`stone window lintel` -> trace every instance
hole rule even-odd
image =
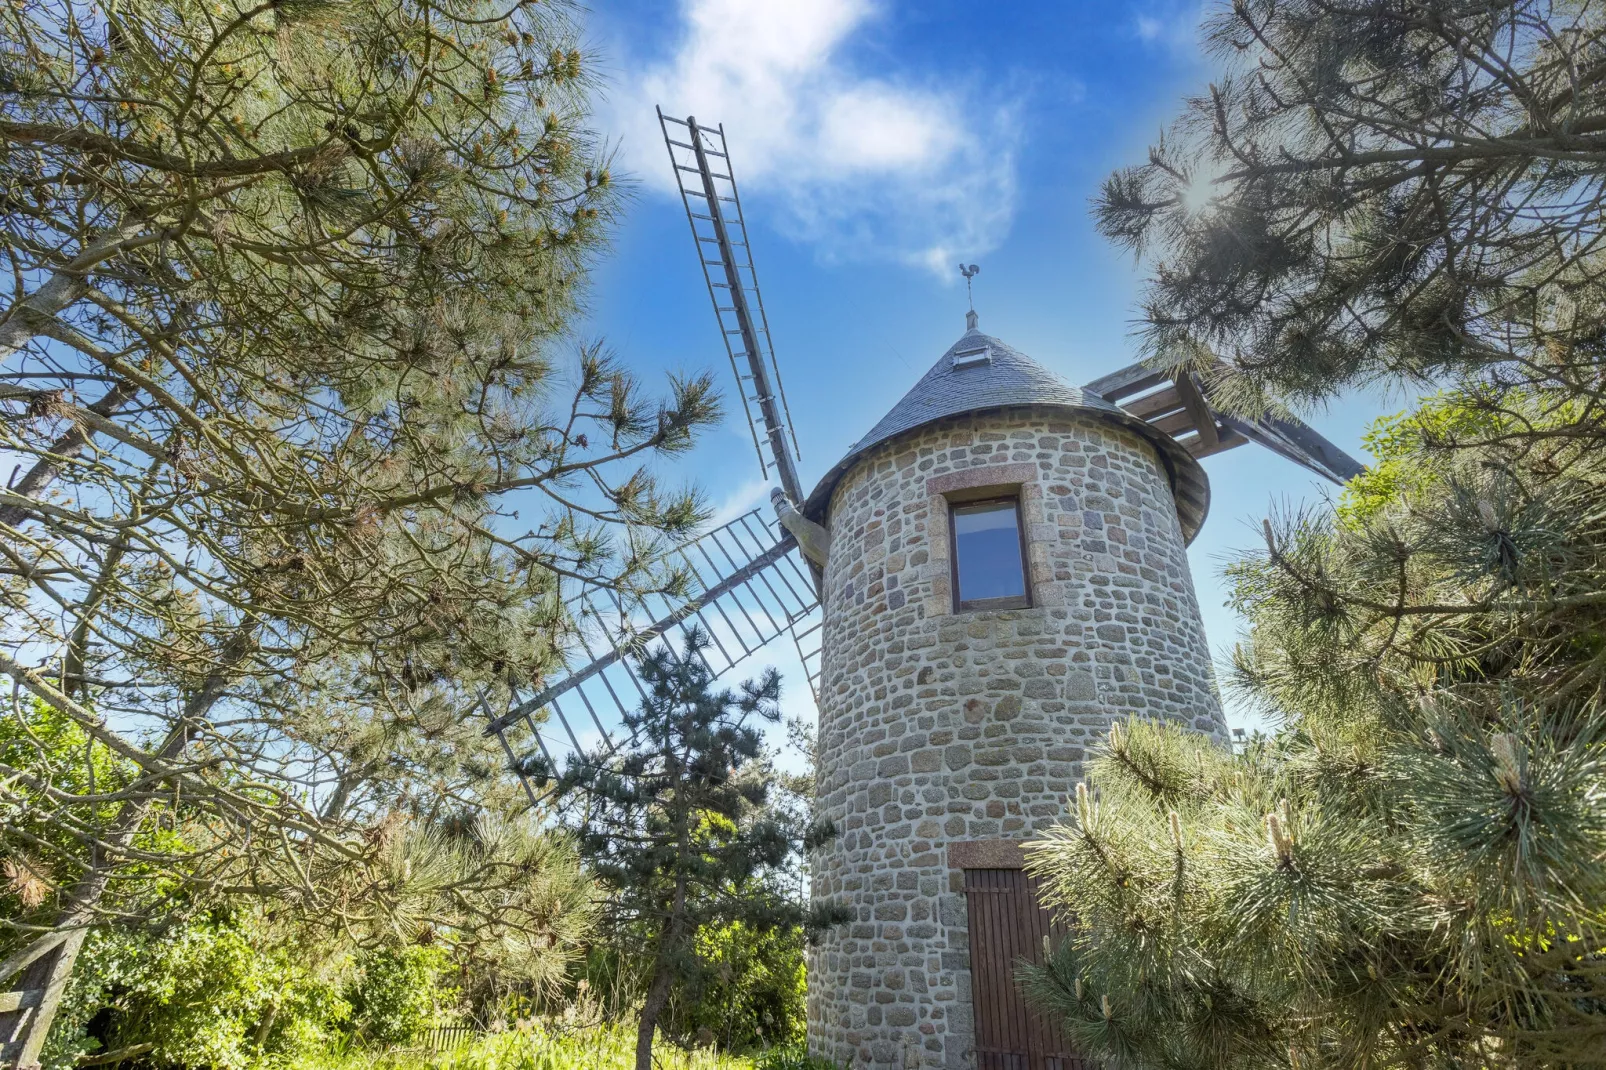
[[[986,465],[968,468],[927,478],[927,491],[929,496],[946,498],[949,502],[961,502],[984,499],[1018,492],[1024,485],[1035,481],[1039,469],[1035,463],[1023,462],[999,465]]]

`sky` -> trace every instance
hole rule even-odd
[[[802,453],[800,475],[808,488],[898,400],[964,330],[965,292],[959,262],[980,264],[974,296],[982,327],[1074,384],[1083,383],[1137,359],[1134,316],[1143,267],[1096,235],[1089,206],[1106,174],[1138,161],[1187,96],[1208,86],[1212,67],[1198,45],[1199,3],[939,0],[617,0],[590,10],[585,36],[603,83],[596,121],[614,153],[613,174],[630,183],[631,198],[595,274],[582,334],[605,341],[642,375],[715,369],[730,394],[730,372],[653,110],[724,125],[742,197],[772,335]],[[1246,446],[1204,461],[1214,491],[1210,519],[1189,553],[1207,636],[1220,664],[1241,628],[1220,573],[1227,559],[1257,544],[1261,516],[1329,498],[1334,488],[1259,447]],[[699,484],[723,519],[768,501],[748,434],[738,414],[664,474]],[[1360,437],[1369,421],[1401,405],[1362,395],[1305,416],[1323,434],[1364,461]],[[791,685],[790,713],[812,713],[787,644],[775,644],[775,662]],[[1228,702],[1228,723],[1253,729],[1260,722]]]

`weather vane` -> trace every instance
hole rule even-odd
[[[975,264],[966,265],[961,263],[959,267],[960,272],[966,281],[967,289],[967,300],[969,307],[966,315],[967,329],[976,330],[978,318],[974,308],[972,285],[972,280],[980,272],[980,267]]]

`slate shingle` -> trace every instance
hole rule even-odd
[[[915,385],[820,481],[800,511],[824,524],[831,493],[844,474],[868,451],[905,433],[944,418],[991,409],[1026,407],[1067,409],[1098,416],[1136,431],[1156,446],[1171,484],[1184,537],[1190,543],[1203,523],[1209,504],[1208,480],[1198,462],[1173,439],[1101,397],[1069,385],[1030,358],[997,339],[972,329],[955,342]],[[955,368],[954,354],[986,345],[990,351],[990,361]]]

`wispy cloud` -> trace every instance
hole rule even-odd
[[[764,479],[756,477],[745,482],[726,495],[714,508],[712,517],[707,526],[710,531],[736,519],[759,505],[768,503],[769,483]]]
[[[1199,50],[1200,26],[1213,9],[1213,3],[1196,0],[1163,0],[1137,15],[1132,25],[1133,33],[1146,44],[1179,53],[1192,54]]]
[[[859,69],[846,54],[846,47],[878,14],[872,0],[680,0],[680,36],[667,55],[632,59],[612,95],[612,129],[625,131],[621,151],[626,167],[654,189],[672,193],[669,170],[652,111],[655,103],[676,115],[694,114],[707,123],[724,122],[742,191],[780,212],[774,223],[831,259],[895,259],[949,273],[960,256],[980,255],[1001,243],[1013,218],[1016,190],[1016,154],[1020,136],[1012,101],[986,97],[978,86],[951,81],[940,84]]]

